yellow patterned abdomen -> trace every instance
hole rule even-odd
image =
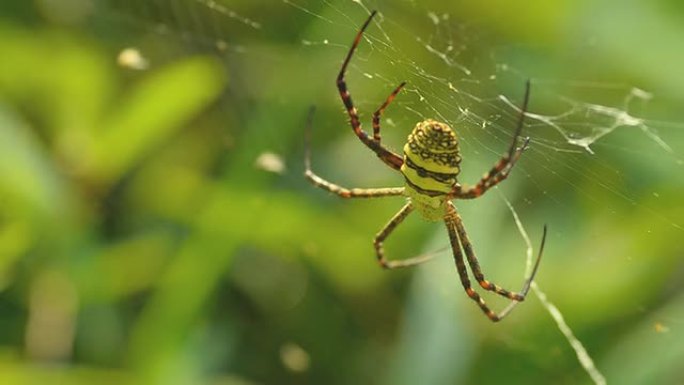
[[[445,207],[447,196],[457,182],[457,176],[460,171],[459,165],[461,160],[459,149],[458,140],[453,130],[446,124],[429,119],[417,124],[409,136],[404,149],[404,163],[400,169],[406,180],[406,194],[414,204],[415,208],[425,219],[434,221],[443,219],[446,211]]]

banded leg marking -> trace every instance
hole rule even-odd
[[[384,241],[407,216],[415,209],[410,201],[393,217],[390,220],[376,235],[374,241],[374,245],[376,252],[378,262],[382,268],[389,269],[400,268],[418,265],[432,259],[433,255],[422,255],[408,259],[398,260],[388,260],[385,256],[383,245]]]
[[[399,196],[404,194],[404,187],[380,188],[355,188],[349,189],[338,185],[324,179],[313,172],[311,168],[311,155],[310,146],[312,121],[315,108],[311,107],[308,115],[305,133],[305,176],[307,180],[315,186],[335,194],[343,198],[373,198],[391,196]]]
[[[493,312],[486,304],[483,298],[473,289],[469,278],[461,249],[461,245],[458,236],[454,221],[451,217],[451,207],[449,207],[447,215],[445,218],[445,223],[448,233],[454,256],[456,266],[461,283],[466,293],[480,308],[483,312],[492,322],[496,322],[500,321],[502,317]]]
[[[453,204],[449,202],[445,218],[445,222],[452,247],[457,269],[463,286],[468,296],[475,301],[488,318],[494,322],[498,322],[510,313],[513,308],[523,300],[529,291],[532,282],[538,270],[544,248],[547,231],[547,227],[545,225],[541,244],[537,258],[529,277],[525,279],[522,288],[519,293],[511,292],[504,289],[490,282],[485,279],[467,236],[461,219]],[[471,286],[464,260],[461,248],[465,251],[469,266],[480,286],[486,290],[494,292],[507,298],[512,302],[499,313],[497,314],[490,309],[480,295]]]
[[[372,125],[373,129],[373,140],[379,143],[381,142],[380,127],[380,120],[381,116],[384,111],[394,99],[396,96],[406,84],[406,82],[402,82],[387,98],[383,104],[377,109],[373,115]]]
[[[350,119],[350,123],[354,132],[357,136],[365,145],[376,153],[376,154],[384,163],[397,170],[403,165],[403,158],[381,145],[379,140],[375,140],[371,137],[363,130],[358,113],[353,103],[351,95],[348,90],[345,78],[345,73],[352,56],[360,42],[364,32],[377,12],[373,11],[358,32],[337,76],[336,82],[339,93]],[[388,104],[394,96],[390,95]]]
[[[485,174],[477,184],[473,187],[464,189],[458,184],[452,192],[452,196],[464,199],[473,199],[482,195],[488,190],[496,185],[506,179],[523,152],[526,150],[529,144],[530,138],[526,136],[521,147],[517,147],[518,139],[522,131],[525,116],[528,107],[530,91],[530,81],[527,79],[524,98],[515,132],[510,146],[508,150],[489,172]]]

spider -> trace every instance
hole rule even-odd
[[[461,159],[457,135],[449,125],[435,120],[428,119],[418,123],[408,137],[401,157],[381,144],[380,121],[382,114],[406,84],[405,81],[396,87],[372,116],[372,136],[363,130],[345,80],[346,69],[366,29],[375,15],[374,10],[357,33],[343,63],[336,80],[337,88],[350,119],[351,126],[357,137],[387,165],[403,174],[405,182],[405,187],[377,188],[345,188],[323,179],[311,170],[310,142],[313,108],[310,112],[306,131],[305,176],[314,185],[344,198],[375,198],[393,196],[407,196],[407,202],[375,236],[374,243],[378,263],[384,268],[391,269],[412,266],[426,261],[432,256],[422,256],[401,260],[387,260],[382,244],[404,219],[415,210],[427,221],[443,221],[446,226],[458,273],[466,294],[474,301],[491,321],[496,322],[504,318],[517,304],[525,299],[539,266],[548,229],[545,224],[539,252],[530,275],[524,282],[520,292],[509,291],[485,279],[463,224],[452,199],[472,199],[480,197],[488,190],[507,178],[514,165],[528,146],[530,137],[524,138],[522,146],[516,147],[523,125],[529,98],[530,84],[527,80],[523,103],[511,145],[506,152],[488,173],[473,187],[464,187],[457,181]],[[471,285],[465,260],[469,266],[474,277],[482,288],[512,300],[499,314],[491,310],[480,295]]]

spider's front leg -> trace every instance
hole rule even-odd
[[[406,84],[406,82],[402,82],[387,98],[383,104],[377,109],[373,115],[372,123],[373,131],[373,140],[380,144],[381,140],[380,129],[380,120],[381,116],[384,111],[394,99],[396,96]]]
[[[385,102],[375,113],[373,117],[373,128],[374,132],[372,138],[363,130],[358,113],[347,86],[345,77],[347,68],[352,57],[362,38],[363,34],[373,18],[378,12],[372,11],[368,18],[357,33],[344,61],[336,80],[337,87],[341,98],[350,119],[350,124],[356,136],[382,160],[386,164],[396,170],[399,170],[403,164],[403,159],[399,155],[384,147],[380,142],[380,136],[379,132],[380,128],[379,122],[380,116],[384,110],[391,102],[404,85],[403,83],[387,98]]]
[[[518,148],[513,147],[514,151],[512,156],[506,155],[500,159],[494,167],[486,174],[482,178],[476,185],[465,189],[461,186],[457,185],[452,193],[452,196],[462,199],[474,199],[479,197],[485,193],[488,190],[506,179],[523,152],[527,149],[529,142],[529,138],[525,138],[522,146]]]
[[[467,188],[457,185],[451,193],[452,196],[462,199],[473,199],[482,195],[488,190],[496,185],[506,179],[516,163],[529,144],[530,138],[526,136],[521,147],[517,147],[519,138],[523,127],[525,115],[527,111],[530,91],[530,81],[527,80],[523,104],[521,108],[516,130],[509,148],[507,152],[482,178],[475,186]]]
[[[368,189],[364,188],[346,188],[333,183],[324,179],[313,172],[311,166],[310,144],[311,138],[311,129],[315,108],[312,106],[309,112],[305,132],[305,176],[310,183],[322,189],[333,193],[343,198],[373,198],[391,196],[399,196],[404,194],[404,187],[376,188],[372,188]]]

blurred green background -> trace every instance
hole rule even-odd
[[[349,69],[349,86],[367,128],[373,111],[398,82],[410,82],[383,119],[383,138],[397,150],[416,121],[428,116],[447,120],[463,137],[463,181],[473,183],[506,149],[517,114],[498,94],[519,105],[525,79],[532,78],[531,112],[554,120],[528,119],[525,131],[533,142],[509,180],[479,200],[457,203],[488,279],[515,290],[523,278],[526,248],[504,199],[511,200],[536,248],[544,222],[551,228],[537,282],[559,308],[610,384],[684,384],[684,114],[680,111],[684,98],[684,4],[675,1],[441,2],[135,0],[4,0],[0,12],[0,384],[583,384],[592,383],[554,322],[533,295],[502,323],[492,325],[462,291],[448,251],[429,264],[406,271],[382,271],[373,258],[372,237],[402,205],[402,198],[346,202],[310,186],[303,178],[303,134],[307,108],[315,103],[313,151],[315,170],[328,179],[353,187],[401,186],[402,180],[364,149],[350,131],[333,81],[353,35],[372,8],[381,12]],[[442,249],[448,241],[442,225],[426,223],[412,216],[386,243],[393,259]],[[652,100],[628,99],[633,87],[652,93]],[[589,151],[568,142],[596,135]],[[632,125],[624,111],[646,120]],[[486,300],[499,309],[505,303],[489,295]],[[614,107],[602,115],[596,105]]]

